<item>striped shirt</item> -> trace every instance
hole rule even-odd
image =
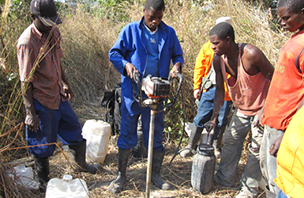
[[[60,63],[60,59],[63,55],[60,45],[60,40],[61,38],[59,30],[55,25],[49,35],[52,35],[51,39],[47,38],[48,36],[40,33],[36,27],[32,24],[20,35],[17,46],[17,55],[19,67],[20,80],[24,82],[31,82],[33,89],[33,97],[37,100],[44,106],[50,109],[54,110],[59,108],[61,97],[64,93],[62,83],[62,76]]]

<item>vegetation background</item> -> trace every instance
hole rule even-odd
[[[59,15],[63,22],[59,27],[62,35],[62,47],[64,54],[62,63],[74,93],[74,98],[71,103],[82,124],[89,119],[104,119],[104,111],[99,105],[105,91],[111,90],[120,80],[120,75],[111,64],[108,59],[108,52],[116,40],[119,33],[123,26],[132,21],[141,20],[144,0],[99,0],[95,2],[74,1],[56,2]],[[183,74],[184,80],[181,94],[175,106],[166,110],[166,131],[170,135],[167,147],[171,158],[183,132],[182,122],[192,122],[196,112],[193,96],[192,78],[196,57],[202,45],[208,41],[208,33],[214,25],[217,18],[223,16],[231,16],[236,35],[236,42],[244,42],[254,44],[262,50],[274,66],[278,58],[280,49],[285,42],[289,38],[289,34],[281,32],[278,22],[276,11],[276,1],[268,0],[253,1],[239,0],[212,0],[208,1],[196,0],[166,0],[166,9],[163,21],[175,29],[183,49],[185,62],[183,68]],[[22,157],[30,157],[26,145],[23,122],[24,118],[24,112],[21,95],[16,54],[16,46],[18,38],[23,31],[31,22],[29,7],[30,0],[1,1],[0,56],[0,186],[0,197],[43,197],[43,195],[18,186],[6,176],[6,170],[10,168],[8,163]],[[192,159],[187,160],[176,157],[171,166],[169,156],[165,161],[164,175],[178,188],[166,197],[195,197],[204,196],[199,193],[191,191],[190,176]],[[108,155],[104,164],[105,172],[98,176],[75,175],[86,179],[90,187],[89,197],[98,197],[102,195],[108,197],[114,196],[106,193],[106,187],[115,177],[117,166],[116,156],[117,152],[116,142],[117,136],[112,136],[110,143]],[[57,158],[52,159],[53,168],[52,177],[61,177],[65,173],[70,173],[64,157],[60,154]],[[127,190],[116,196],[123,196],[134,197],[143,196],[145,179],[140,178],[141,183],[130,183],[126,188]],[[207,196],[214,197],[220,196],[233,197],[237,190],[222,190],[217,187]],[[131,174],[139,175],[137,170],[145,168],[146,161],[144,160],[132,165]],[[244,145],[244,153],[241,163],[246,163],[246,145]],[[185,146],[188,139],[184,138],[181,147]],[[102,184],[98,183],[99,180],[106,180]],[[241,164],[239,171],[241,176],[242,168]],[[162,195],[155,195],[155,197],[164,196],[162,191]],[[139,173],[144,175],[144,169]],[[62,167],[58,172],[58,166]]]

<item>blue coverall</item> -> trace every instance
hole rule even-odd
[[[150,107],[141,108],[138,103],[134,100],[132,86],[132,80],[127,75],[125,68],[126,63],[128,62],[134,65],[140,74],[140,76],[143,76],[148,58],[147,51],[144,40],[143,28],[145,28],[144,21],[144,17],[139,21],[130,23],[124,27],[120,33],[116,42],[109,52],[109,59],[117,70],[121,73],[121,93],[123,100],[121,107],[121,132],[117,144],[120,149],[130,149],[137,145],[137,123],[139,115],[142,115],[142,122],[144,145],[148,147],[148,140],[150,117]],[[161,22],[158,27],[159,41],[158,47],[159,55],[159,77],[168,78],[170,69],[171,59],[174,64],[179,62],[182,65],[184,61],[183,56],[183,52],[175,32],[173,28],[167,25],[163,22]],[[155,116],[154,141],[154,149],[161,151],[163,150],[162,142],[162,138],[164,126],[164,115],[163,108],[159,107]],[[136,84],[135,85],[135,91],[137,91]]]

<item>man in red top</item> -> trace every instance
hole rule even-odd
[[[304,0],[281,0],[278,4],[278,12],[284,30],[296,33],[291,36],[290,40],[285,43],[281,50],[280,57],[277,63],[275,70],[266,100],[262,122],[265,126],[265,129],[260,151],[261,157],[260,161],[262,174],[267,181],[269,194],[277,194],[279,190],[273,180],[276,176],[276,160],[275,156],[277,152],[285,130],[296,112],[303,105],[304,99],[304,53],[302,53],[304,48]]]
[[[94,172],[101,167],[98,165],[89,165],[85,162],[86,142],[81,135],[82,127],[70,105],[69,102],[73,95],[61,66],[60,61],[63,55],[60,45],[60,30],[55,26],[61,23],[61,21],[57,14],[55,3],[51,0],[32,0],[30,7],[33,23],[23,32],[19,38],[17,46],[17,54],[21,86],[26,113],[25,123],[26,125],[26,136],[28,145],[31,146],[57,142],[57,136],[65,144],[69,145],[70,155],[70,159],[73,163],[74,168],[79,171]],[[48,181],[49,167],[49,162],[48,157],[53,155],[55,148],[55,144],[32,147],[29,149],[34,158],[41,191],[45,191],[45,185]]]

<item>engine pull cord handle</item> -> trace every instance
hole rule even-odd
[[[176,94],[173,98],[172,102],[169,104],[167,104],[167,102],[169,100],[165,100],[165,104],[166,103],[164,106],[166,107],[170,107],[173,106],[176,101],[176,99],[180,91],[183,80],[183,77],[181,73],[175,73],[174,71],[174,73],[177,77],[179,79],[179,83],[178,88]],[[173,81],[173,80],[172,76],[170,75],[168,79],[170,83],[171,85]]]
[[[140,85],[139,74],[137,70],[134,70],[133,73],[133,78],[131,79],[132,83],[133,96],[135,101],[138,102],[139,102],[139,99],[134,87],[134,82],[137,83],[137,87],[142,86]]]
[[[140,75],[138,71],[139,70],[134,70],[133,73],[132,85],[133,93],[134,100],[139,103],[140,107],[144,108],[148,106],[144,104],[142,98],[142,87],[140,79]],[[137,85],[137,88],[138,94],[135,90],[134,85],[134,81]]]

